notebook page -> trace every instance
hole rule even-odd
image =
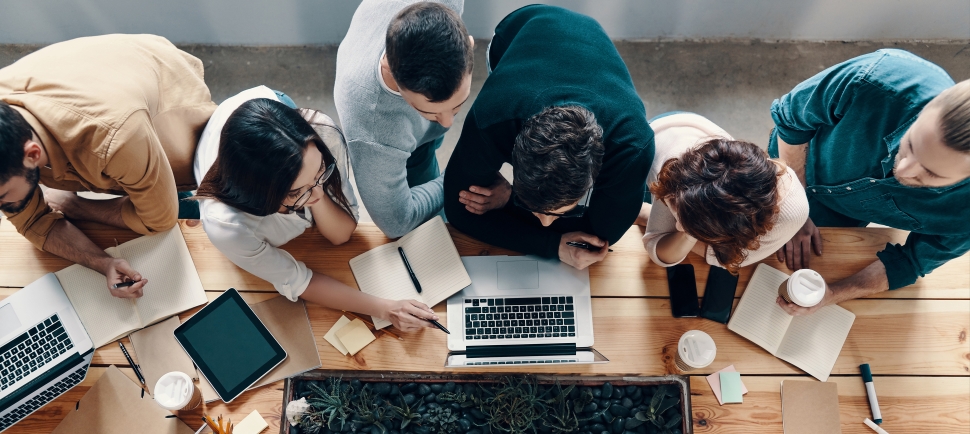
[[[394,300],[400,300],[415,299],[423,302],[422,295],[417,293],[397,249],[398,245],[395,241],[378,247],[355,257],[349,261],[350,266],[359,287],[362,292],[378,297]],[[375,317],[371,317],[377,329],[390,326],[391,322]]]
[[[436,216],[400,239],[398,243],[404,250],[414,272],[423,289],[422,295],[425,302],[430,306],[436,305],[471,284],[470,278],[463,264],[448,230],[440,216]]]
[[[102,274],[80,265],[73,265],[54,273],[72,304],[95,347],[99,347],[111,342],[132,331],[141,328],[141,320],[132,300],[113,297],[107,287],[107,280]],[[107,252],[114,257],[114,248],[108,248]]]
[[[835,305],[823,307],[811,315],[795,317],[791,323],[776,356],[798,367],[821,381],[826,381],[832,370],[854,321],[855,315],[842,307]]]
[[[728,329],[744,337],[765,349],[774,356],[780,346],[793,317],[788,314],[776,304],[777,289],[782,282],[788,278],[787,274],[764,264],[759,264],[750,281],[728,325]]]
[[[149,280],[148,284],[144,287],[143,296],[134,302],[143,321],[138,328],[142,328],[173,315],[208,302],[200,279],[179,227],[177,226],[167,231],[141,237],[123,244],[118,249],[122,257],[126,258],[132,267]]]

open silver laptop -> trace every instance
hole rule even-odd
[[[0,302],[0,431],[5,430],[81,382],[86,376],[94,351],[93,344],[57,279],[53,274],[48,274]]]
[[[593,349],[593,328],[589,276],[587,270],[579,270],[557,261],[531,256],[478,256],[461,258],[473,283],[447,300],[447,326],[452,333],[448,337],[449,354],[445,367],[474,367],[486,365],[570,364],[575,363],[607,363],[607,359]]]

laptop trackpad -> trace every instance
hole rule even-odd
[[[12,303],[8,303],[0,307],[0,341],[6,340],[6,335],[20,328],[22,324],[13,307]]]
[[[534,289],[539,289],[539,280],[538,261],[504,261],[496,262],[497,274],[497,286],[499,290]]]

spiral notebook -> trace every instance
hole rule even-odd
[[[105,276],[81,265],[74,265],[54,273],[96,347],[102,346],[128,334],[186,310],[208,302],[200,279],[180,229],[176,227],[167,231],[141,237],[105,250],[112,257],[123,258],[148,281],[141,298],[131,299],[113,297],[108,290]]]
[[[396,241],[377,247],[350,260],[350,266],[361,291],[378,297],[395,300],[415,299],[432,307],[471,284],[470,278],[463,264],[448,230],[440,216],[436,216]],[[417,292],[398,251],[398,246],[403,249],[414,272],[422,288],[422,293]],[[374,317],[373,322],[378,329],[392,325],[388,321]]]

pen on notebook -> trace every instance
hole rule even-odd
[[[874,387],[873,378],[872,379],[871,369],[869,364],[862,364],[860,367],[861,372],[864,382],[873,418],[872,419],[875,424],[882,424],[882,417]]]
[[[126,287],[130,287],[139,282],[140,282],[140,280],[136,281],[132,280],[131,281],[127,281],[119,283],[116,284],[111,287],[114,289],[118,289]]]
[[[872,429],[878,434],[888,434],[888,432],[877,425],[872,421],[870,419],[866,418],[863,422]]]
[[[416,290],[419,294],[422,293],[422,288],[404,252],[403,248],[398,247],[398,251],[407,270],[411,280],[414,285]]]
[[[127,350],[123,343],[119,339],[118,343],[127,361],[134,371],[142,386],[146,386],[145,378],[143,376],[139,368],[134,362],[127,351]]]
[[[584,242],[569,241],[565,244],[572,247],[580,248],[591,251],[597,251],[601,249]],[[608,249],[608,252],[613,252],[613,249]]]
[[[437,321],[432,319],[427,319],[427,321],[428,321],[434,325],[439,329],[443,331],[448,334],[450,334],[450,331]]]

